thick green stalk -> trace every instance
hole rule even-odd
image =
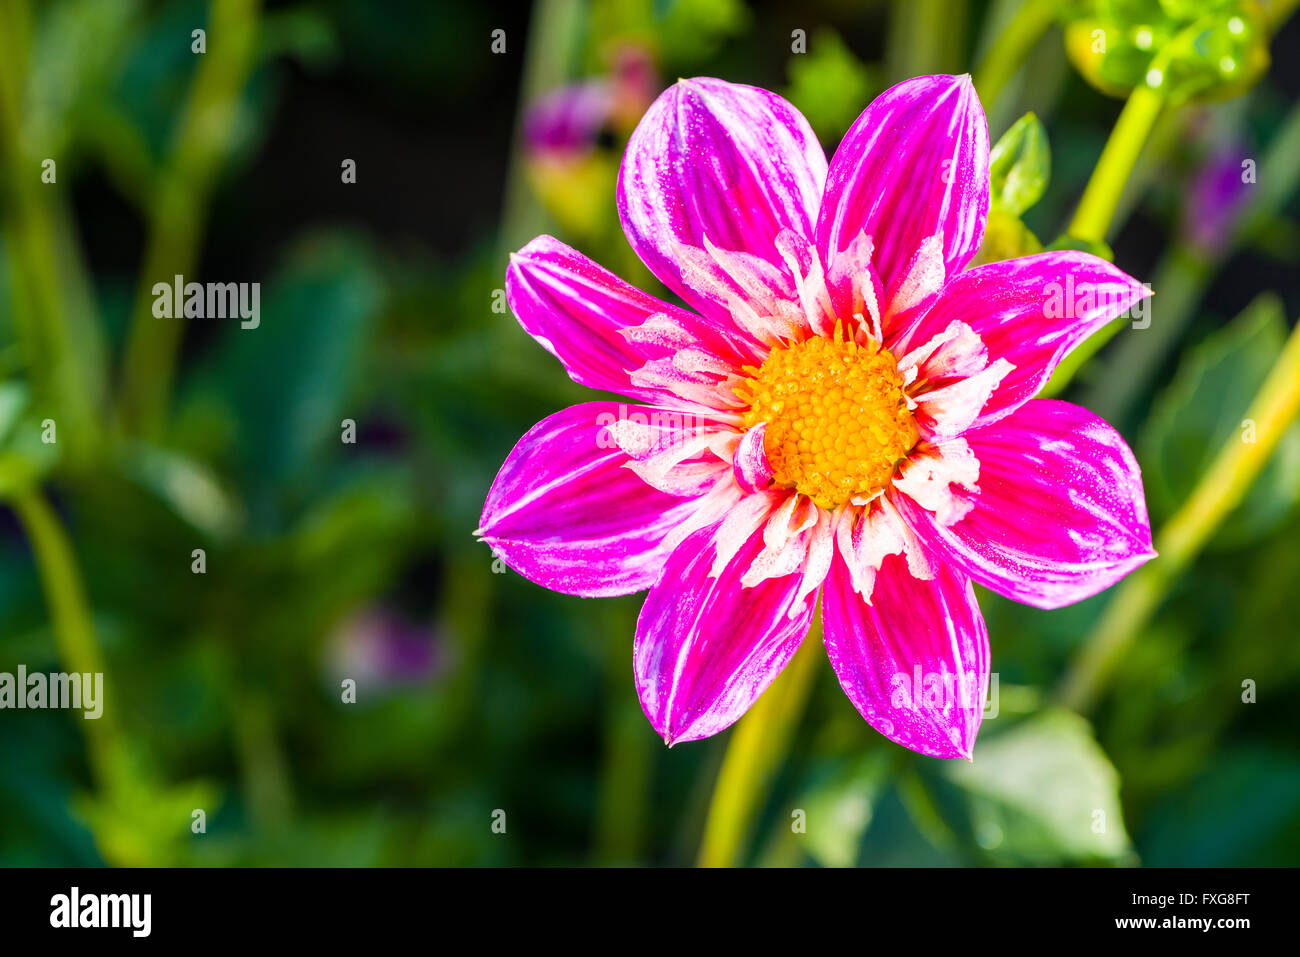
[[[728,742],[727,750],[714,787],[698,858],[699,866],[728,867],[737,863],[742,844],[751,829],[754,816],[761,807],[776,772],[782,763],[809,696],[819,661],[823,659],[820,612],[792,661],[735,727]]]
[[[1120,587],[1080,651],[1058,694],[1065,705],[1082,712],[1091,708],[1121,658],[1153,616],[1173,584],[1249,490],[1285,433],[1300,413],[1300,327],[1299,323],[1244,416],[1254,423],[1254,443],[1235,436],[1222,448],[1191,494],[1156,537],[1155,545],[1160,556],[1129,577]]]
[[[174,864],[179,834],[184,830],[184,818],[158,817],[159,807],[201,808],[203,791],[191,785],[174,791],[160,785],[118,722],[118,687],[113,681],[96,637],[92,614],[73,546],[59,517],[37,486],[27,486],[11,491],[6,500],[14,508],[30,543],[49,611],[54,642],[62,672],[102,675],[100,717],[83,720],[88,759],[96,794],[80,807],[108,864],[122,866],[158,866]]]
[[[1144,83],[1132,91],[1106,144],[1089,181],[1067,232],[1071,237],[1096,242],[1104,242],[1125,186],[1165,102],[1164,94]]]
[[[240,98],[255,56],[259,0],[212,0],[206,53],[202,54],[176,140],[160,174],[150,215],[149,237],[124,358],[121,410],[122,423],[130,433],[156,436],[165,417],[184,320],[159,318],[153,316],[153,285],[190,272],[195,265],[210,192],[236,126]]]

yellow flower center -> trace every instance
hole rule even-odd
[[[750,377],[734,391],[751,405],[743,418],[747,429],[766,421],[764,450],[777,485],[796,489],[824,508],[833,508],[857,496],[869,496],[889,486],[898,464],[918,441],[918,433],[905,399],[903,381],[893,355],[872,340],[862,345],[839,338],[817,337],[774,349],[759,368],[745,367]]]

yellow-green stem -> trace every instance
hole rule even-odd
[[[1253,424],[1253,443],[1243,436],[1229,439],[1185,502],[1160,531],[1155,542],[1159,557],[1128,578],[1120,587],[1080,651],[1058,694],[1062,702],[1080,712],[1091,708],[1114,669],[1160,605],[1171,586],[1250,489],[1284,434],[1300,413],[1300,327],[1299,323],[1244,416]]]
[[[810,631],[791,662],[736,726],[731,735],[710,803],[698,859],[699,866],[728,868],[737,862],[742,843],[751,829],[754,816],[763,803],[774,775],[781,765],[810,693],[818,661],[822,660],[821,621],[819,612]]]
[[[65,212],[56,184],[41,182],[41,154],[26,134],[27,111],[31,109],[27,68],[32,51],[35,26],[27,0],[0,0],[0,178],[11,213],[6,235],[14,275],[11,295],[14,326],[38,403],[53,413],[63,435],[64,461],[78,466],[92,459],[99,432],[96,411],[103,384],[103,346],[98,330],[73,308],[74,290],[84,282],[76,273],[81,262],[67,250]]]
[[[1097,242],[1104,242],[1125,186],[1151,131],[1165,103],[1165,98],[1161,92],[1144,83],[1132,91],[1102,152],[1067,231],[1074,238]]]
[[[49,610],[56,649],[62,668],[69,673],[106,675],[104,685],[108,685],[104,660],[95,636],[93,619],[73,548],[58,516],[39,489],[30,486],[14,492],[10,500],[30,542]],[[112,712],[106,706],[98,719],[84,720],[92,769],[101,787],[115,787],[117,769],[122,765],[122,744]]]
[[[1300,165],[1293,159],[1300,151],[1300,104],[1291,109],[1259,162],[1258,185],[1251,187],[1249,202],[1221,245],[1211,252],[1194,254],[1183,240],[1176,240],[1155,268],[1152,288],[1159,293],[1159,322],[1133,342],[1132,353],[1117,354],[1112,366],[1105,370],[1106,387],[1094,386],[1095,395],[1086,395],[1080,403],[1113,421],[1125,413],[1130,402],[1162,357],[1161,348],[1170,346],[1195,309],[1217,269],[1264,223],[1273,218],[1300,186]],[[1060,395],[1090,358],[1126,325],[1119,317],[1093,334],[1062,361],[1041,393],[1041,397]]]
[[[148,242],[124,358],[121,412],[124,426],[133,434],[155,435],[159,431],[167,408],[184,319],[153,316],[153,285],[187,273],[196,265],[208,197],[238,119],[239,100],[254,58],[259,0],[212,0],[210,20],[211,50],[202,55],[175,143],[156,185]]]

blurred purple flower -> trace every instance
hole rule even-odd
[[[609,74],[558,88],[539,97],[526,109],[523,121],[524,147],[530,156],[582,155],[598,146],[601,134],[608,129],[630,131],[650,104],[658,88],[658,76],[649,53],[637,47],[623,47],[615,54],[613,67]]]
[[[594,147],[608,117],[613,99],[608,83],[603,80],[594,80],[563,87],[541,97],[530,106],[525,114],[523,130],[525,147],[529,153],[553,153],[584,152]]]
[[[1212,255],[1222,252],[1231,235],[1248,196],[1243,165],[1247,157],[1244,147],[1235,145],[1218,149],[1200,167],[1193,176],[1188,189],[1183,226],[1184,236],[1187,242],[1203,254]]]
[[[328,670],[338,679],[354,678],[359,687],[373,690],[420,684],[433,678],[442,671],[443,660],[437,635],[430,627],[414,624],[388,609],[371,607],[364,609],[344,621],[332,636],[327,653]]]

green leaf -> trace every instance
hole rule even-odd
[[[4,443],[24,410],[27,406],[29,398],[28,388],[20,382],[6,382],[0,384],[0,444]]]
[[[224,488],[214,473],[202,462],[171,450],[143,443],[125,443],[117,462],[123,474],[152,493],[176,515],[197,529],[216,539],[230,538],[239,530],[244,520],[242,504]]]
[[[664,57],[671,63],[683,64],[697,62],[713,54],[727,38],[741,32],[749,20],[750,12],[741,0],[673,0],[655,25]]]
[[[386,289],[366,242],[344,234],[324,234],[301,241],[263,295],[260,326],[247,329],[228,323],[225,340],[195,384],[197,397],[220,396],[235,413],[238,453],[246,476],[269,484],[306,467],[313,453],[337,447],[341,419],[357,408],[349,405],[350,390],[359,383],[370,333]],[[175,445],[182,445],[186,436],[176,435]]]
[[[31,406],[31,398],[27,386],[19,382],[0,383],[0,497],[39,483],[55,466],[59,459],[57,424],[41,417]],[[50,442],[45,440],[51,428],[56,441]]]
[[[882,750],[859,756],[821,771],[798,799],[797,806],[807,813],[807,829],[800,847],[819,864],[830,867],[850,867],[856,865],[863,838],[872,820],[875,806],[880,799],[889,780],[891,764],[888,753]]]
[[[990,154],[991,200],[993,207],[1019,217],[1042,197],[1050,178],[1051,156],[1046,131],[1034,113],[1029,112],[1016,121],[996,143]]]
[[[222,798],[219,786],[211,780],[191,780],[168,786],[146,778],[121,781],[118,790],[108,794],[80,794],[74,798],[73,806],[95,835],[96,844],[108,863],[119,866],[162,866],[175,863],[192,831],[193,812],[197,809],[209,814],[219,807]]]
[[[1288,332],[1281,302],[1270,293],[1257,297],[1237,318],[1190,351],[1182,361],[1173,381],[1157,399],[1139,442],[1149,503],[1157,515],[1169,515],[1185,500],[1223,445],[1231,440],[1254,441],[1253,426],[1245,417],[1251,401],[1282,348]],[[1293,425],[1229,522],[1217,534],[1215,543],[1235,545],[1255,539],[1280,524],[1300,500],[1300,425]]]
[[[1115,862],[1127,855],[1130,847],[1118,797],[1119,779],[1116,770],[1093,738],[1087,721],[1070,712],[1052,710],[980,739],[972,762],[946,762],[942,768],[946,779],[965,793],[970,826],[976,842],[991,856],[1000,862],[1024,864],[1058,864],[1070,862]]]

